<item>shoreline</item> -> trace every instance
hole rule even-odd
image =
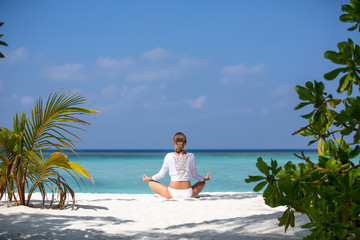
[[[3,228],[0,232],[0,239],[82,239],[86,238],[91,239],[248,239],[252,240],[259,239],[301,239],[310,232],[300,226],[307,222],[306,215],[296,215],[295,229],[290,227],[284,234],[284,227],[279,227],[277,218],[281,216],[284,207],[272,208],[265,206],[261,193],[215,192],[205,192],[200,194],[200,199],[174,199],[168,200],[154,194],[113,194],[79,193],[75,194],[75,209],[71,210],[72,203],[71,198],[64,210],[56,210],[48,208],[41,208],[40,194],[35,194],[33,201],[33,207],[15,206],[7,208],[6,201],[0,201],[0,224]]]

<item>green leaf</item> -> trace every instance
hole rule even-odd
[[[263,195],[265,202],[265,203],[271,207],[275,207],[280,206],[279,200],[279,196],[280,194],[278,188],[276,184],[269,184],[265,190],[264,189]]]
[[[303,100],[309,100],[313,98],[311,94],[308,89],[305,88],[298,85],[295,88],[295,89],[298,94],[300,99]]]
[[[314,87],[313,83],[311,81],[307,81],[305,84],[305,87],[310,90],[312,90]]]
[[[46,165],[63,165],[67,163],[67,159],[65,155],[62,153],[60,152],[56,152],[54,153],[49,156],[45,162]]]
[[[331,140],[327,140],[326,143],[330,151],[335,154],[337,151],[337,146],[335,142]]]
[[[313,110],[313,111],[307,114],[303,115],[300,116],[305,119],[310,119],[313,115],[316,110]]]
[[[323,94],[325,87],[324,83],[320,81],[319,82],[315,81],[314,80],[315,84],[315,88],[316,92],[319,96],[322,94]]]
[[[360,177],[360,169],[354,169],[350,171],[349,172],[349,183],[351,186],[354,182],[356,178]]]
[[[93,183],[92,177],[91,176],[87,170],[79,164],[74,162],[70,162],[69,160],[68,164],[69,164],[71,169],[79,173],[87,178],[89,178],[92,182]]]
[[[325,51],[324,57],[332,61],[333,63],[338,64],[345,64],[346,62],[347,61],[343,59],[340,57],[342,56],[337,53],[333,51],[327,51],[326,53]]]
[[[360,151],[360,147],[358,145],[350,152],[349,157],[349,159],[352,159],[359,155]]]
[[[355,126],[351,126],[346,128],[342,130],[341,129],[341,134],[345,136],[346,136],[352,133],[354,129]]]
[[[345,4],[347,5],[342,5],[342,7],[341,8],[343,12],[349,12],[347,13],[353,12],[353,7],[350,5]],[[351,14],[346,14],[349,15]]]
[[[360,46],[358,45],[355,46],[354,55],[354,59],[356,64],[359,65],[360,65]]]
[[[309,146],[318,141],[319,140],[311,140],[310,142],[309,140],[308,146]]]
[[[353,21],[354,17],[349,14],[344,14],[339,17],[340,21],[345,22],[349,22]]]
[[[295,226],[294,219],[295,221],[294,212],[288,207],[286,211],[283,213],[282,217],[278,218],[279,222],[279,226],[281,226],[285,225],[285,232],[286,232],[289,226],[289,225],[293,227]]]
[[[7,46],[8,46],[8,44],[2,41],[0,41],[0,45]]]
[[[355,24],[355,25],[347,29],[348,31],[352,31],[356,29],[359,25],[360,24]]]
[[[260,191],[263,187],[265,187],[268,182],[266,181],[262,181],[264,182],[261,182],[255,186],[253,190],[256,192]]]
[[[343,92],[348,88],[349,80],[348,75],[343,76],[341,79],[340,77],[339,85],[338,90],[337,88],[338,93],[342,93]]]
[[[317,226],[315,228],[311,230],[312,233],[304,238],[304,240],[318,240],[321,238],[319,237],[323,230],[321,227]],[[325,239],[328,240],[330,239]]]
[[[346,234],[347,236],[348,230],[346,228],[350,226],[350,224],[345,224],[347,225],[339,223],[337,224],[333,224],[330,228],[336,235],[337,237],[341,239],[345,238]]]
[[[262,176],[249,176],[249,178],[245,179],[245,181],[246,183],[255,182],[266,179],[266,177]]]
[[[269,168],[267,164],[261,159],[263,158],[258,158],[257,161],[256,165],[260,171],[266,175],[267,176],[269,176]]]
[[[318,223],[312,222],[302,225],[302,228],[312,228],[318,225],[316,224]]]
[[[302,102],[298,104],[294,109],[295,110],[297,110],[305,106],[311,104],[308,102]]]
[[[336,78],[341,72],[346,72],[347,69],[345,68],[339,68],[337,69],[336,69],[332,71],[325,74],[324,73],[324,78],[327,80],[332,80]]]
[[[276,176],[277,177],[280,179],[284,179],[292,177],[291,176],[283,170],[280,170]]]

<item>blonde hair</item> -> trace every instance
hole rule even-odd
[[[175,144],[176,148],[175,147],[175,152],[180,153],[185,151],[186,138],[185,134],[181,133],[182,132],[177,132],[174,136],[173,140]]]

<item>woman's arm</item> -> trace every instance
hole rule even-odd
[[[195,157],[192,153],[191,159],[189,160],[191,160],[190,171],[193,178],[201,182],[202,182],[206,181],[204,177],[200,176],[197,172],[197,166]]]
[[[167,157],[168,156],[165,156],[164,161],[162,167],[159,172],[151,177],[149,181],[154,181],[152,180],[156,181],[164,177],[169,168]]]

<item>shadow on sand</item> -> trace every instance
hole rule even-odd
[[[295,235],[288,235],[273,233],[257,233],[255,228],[254,232],[247,232],[246,227],[250,225],[256,226],[265,222],[279,217],[279,213],[266,214],[224,219],[219,219],[197,223],[191,223],[176,225],[172,225],[166,228],[155,228],[149,231],[123,232],[125,233],[113,235],[98,229],[103,226],[109,228],[115,228],[121,224],[134,223],[133,220],[122,219],[115,217],[93,216],[71,216],[61,215],[61,211],[58,210],[60,215],[22,213],[20,212],[9,215],[0,214],[0,239],[51,239],[55,240],[66,239],[108,239],[112,240],[119,239],[196,239],[219,239],[260,240],[285,239],[289,240],[294,239],[301,239],[308,234],[307,230],[296,231]],[[76,229],[71,227],[74,222],[86,222],[86,229]],[[195,226],[200,227],[207,230],[194,231],[190,230]],[[182,230],[183,234],[176,234],[178,228]],[[261,229],[261,232],[266,231],[272,231],[271,227],[268,229]],[[300,225],[304,224],[301,219],[295,224]],[[228,229],[226,232],[219,229]],[[11,231],[8,229],[16,229]]]
[[[233,200],[239,200],[244,199],[255,198],[263,195],[261,194],[263,193],[250,193],[252,192],[246,193],[241,192],[237,193],[218,193],[220,194],[214,193],[204,193],[199,195],[199,199],[202,200],[228,200],[226,199]]]

